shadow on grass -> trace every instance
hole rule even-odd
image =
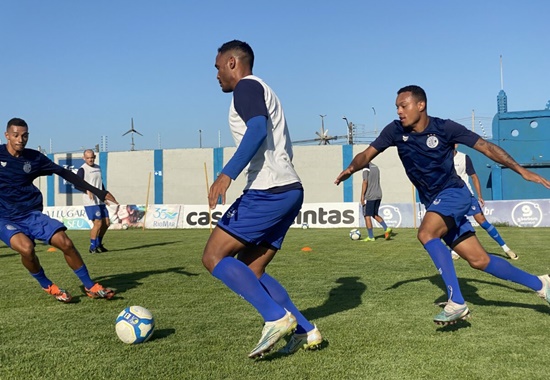
[[[149,341],[151,341],[163,339],[169,337],[169,336],[174,334],[176,330],[173,328],[167,328],[165,329],[155,329],[155,330],[152,337],[151,337]]]
[[[532,290],[523,289],[519,290],[502,283],[481,280],[469,278],[459,278],[459,285],[463,295],[467,302],[471,304],[485,306],[512,307],[518,307],[535,310],[536,311],[544,314],[548,314],[548,306],[543,304],[537,305],[506,301],[498,301],[485,299],[479,296],[477,292],[479,284],[486,285],[490,285],[508,289],[512,291],[517,292],[534,295]],[[385,290],[396,289],[401,286],[409,283],[423,281],[430,281],[434,285],[438,286],[442,290],[443,295],[437,298],[433,303],[438,304],[447,301],[447,293],[446,288],[440,276],[438,275],[432,275],[434,276],[417,278],[398,282]]]
[[[265,356],[255,359],[256,362],[268,362],[274,360],[280,359],[292,355],[297,355],[299,351],[304,353],[302,354],[307,354],[315,351],[319,351],[324,349],[329,346],[329,340],[324,339],[318,347],[314,349],[309,350],[305,350],[301,349],[297,352],[293,353],[284,353],[277,351],[271,353],[267,353]],[[285,339],[288,343],[289,338]]]
[[[325,317],[340,312],[358,307],[362,303],[361,298],[367,287],[364,283],[358,281],[360,277],[343,277],[336,280],[336,283],[341,284],[329,291],[327,300],[321,305],[303,310],[302,313],[308,320],[313,320]]]
[[[176,267],[160,270],[154,270],[138,272],[133,272],[99,277],[94,279],[103,285],[110,288],[114,288],[118,296],[126,291],[137,287],[142,284],[142,280],[150,276],[167,273],[172,273],[181,274],[189,277],[192,276],[198,276],[199,274],[186,271],[183,267]],[[115,299],[120,297],[114,296]]]
[[[101,254],[107,254],[107,255],[112,252],[119,252],[132,250],[137,249],[141,249],[153,247],[157,247],[167,245],[182,243],[182,242],[183,241],[180,240],[176,241],[172,241],[162,242],[151,244],[145,244],[133,246],[123,247],[125,248],[113,249],[108,247],[109,251]]]

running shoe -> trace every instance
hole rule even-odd
[[[284,348],[278,351],[279,353],[290,354],[294,353],[302,348],[306,350],[314,350],[320,347],[323,340],[320,332],[316,326],[314,326],[314,329],[309,332],[301,334],[293,334],[291,338]]]
[[[110,251],[107,248],[102,245],[99,245],[97,248],[97,250],[101,253]]]
[[[550,277],[547,273],[546,275],[538,276],[538,277],[541,281],[543,285],[542,289],[536,293],[540,296],[540,297],[550,303]]]
[[[384,232],[385,232],[384,234],[385,240],[390,240],[392,231],[392,229],[388,227]]]
[[[248,357],[253,358],[262,357],[265,353],[270,351],[277,342],[282,338],[295,330],[297,323],[296,319],[288,310],[285,315],[281,319],[274,321],[265,323],[262,332],[261,338],[255,348],[249,353]]]
[[[470,311],[466,304],[458,304],[450,300],[449,300],[442,311],[434,317],[434,321],[436,324],[445,326],[446,325],[453,324],[460,320],[466,319],[470,315]]]
[[[115,295],[115,291],[111,289],[107,288],[105,288],[101,285],[97,282],[91,289],[85,288],[86,294],[91,298],[101,298],[110,299]]]
[[[518,260],[519,258],[517,254],[510,249],[508,249],[508,250],[504,252],[507,254],[510,259],[514,260]]]
[[[69,292],[65,290],[60,288],[56,285],[55,284],[51,284],[48,288],[43,288],[44,291],[49,294],[53,296],[59,301],[65,303],[70,303],[72,299],[72,297]]]
[[[97,248],[91,248],[90,246],[89,251],[89,253],[93,254],[97,254],[102,252],[96,247]]]

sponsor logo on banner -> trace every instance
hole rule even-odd
[[[515,225],[521,227],[538,227],[541,223],[543,219],[543,215],[539,204],[532,202],[528,202],[524,201],[519,203],[513,208],[512,213],[512,219]]]

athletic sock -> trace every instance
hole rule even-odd
[[[297,325],[296,333],[301,334],[308,332],[314,329],[316,327],[307,320],[292,302],[286,289],[275,279],[266,273],[264,273],[259,280],[262,285],[274,301],[292,313],[296,317],[298,326]]]
[[[81,281],[86,289],[88,289],[92,288],[95,284],[91,279],[88,272],[86,265],[83,265],[83,266],[74,271],[74,272]]]
[[[368,237],[372,239],[373,237],[374,239],[373,229],[371,228],[369,229],[367,229],[368,235]]]
[[[434,238],[426,243],[424,247],[428,253],[441,276],[445,284],[448,294],[448,298],[454,302],[460,304],[464,304],[465,301],[461,293],[451,255],[449,250],[439,238]]]
[[[388,227],[384,220],[383,220],[380,222],[379,223],[384,230],[384,231],[387,230]]]
[[[486,220],[486,221],[479,225],[484,229],[485,229],[488,234],[501,246],[505,245],[505,243],[501,236],[496,228]]]
[[[92,249],[92,250],[98,247],[97,246],[96,240],[98,239],[90,239],[90,249]]]
[[[274,300],[271,297],[261,284],[252,270],[242,262],[232,257],[224,257],[216,266],[212,272],[212,275],[219,279],[234,292],[250,303],[261,314],[265,321],[274,321],[284,317],[287,311]]]
[[[484,271],[498,278],[523,285],[535,291],[539,291],[543,285],[540,279],[536,276],[526,272],[512,265],[506,260],[500,257],[492,255],[489,255],[490,261]]]
[[[54,283],[46,277],[45,273],[43,268],[41,267],[38,273],[31,273],[29,272],[39,283],[42,288],[46,289],[50,286]]]

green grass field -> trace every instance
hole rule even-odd
[[[75,303],[63,304],[46,295],[24,269],[17,254],[6,248],[0,248],[1,286],[0,379],[367,379],[546,379],[550,322],[550,307],[528,289],[473,270],[462,260],[455,262],[461,286],[472,311],[472,319],[451,327],[437,327],[431,320],[440,309],[433,303],[444,301],[446,293],[430,259],[416,239],[414,229],[398,229],[392,241],[356,242],[349,240],[347,229],[292,229],[269,270],[289,291],[294,301],[307,317],[317,324],[327,341],[320,350],[285,356],[274,353],[254,362],[246,356],[260,337],[262,322],[255,310],[208,273],[202,266],[200,258],[209,230],[146,230],[109,231],[105,245],[112,251],[98,255],[87,254],[88,231],[68,231],[82,252],[92,277],[119,291],[112,301],[90,299],[84,295],[80,282],[66,264],[60,252],[47,252],[47,246],[37,245],[37,251],[48,276],[73,294]],[[550,228],[527,229],[499,227],[507,243],[521,258],[513,264],[536,275],[550,272]],[[152,311],[156,318],[156,332],[149,342],[133,346],[119,342],[114,330],[114,320],[120,311],[129,305],[141,305]],[[489,251],[503,255],[499,247],[481,229],[477,234]],[[311,246],[312,252],[301,252],[303,246]]]

